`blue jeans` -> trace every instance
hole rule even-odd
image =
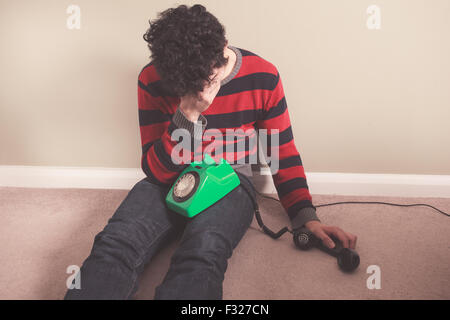
[[[180,244],[172,257],[169,269],[162,283],[156,288],[155,299],[222,299],[222,287],[228,259],[252,222],[254,209],[249,193],[243,188],[242,183],[255,196],[253,184],[246,177],[238,172],[241,182],[239,186],[219,201],[192,219],[182,216],[168,209],[164,200],[170,187],[162,187],[149,182],[145,177],[133,187],[100,233],[96,235],[91,252],[80,268],[80,277],[81,289],[69,289],[63,299],[131,299],[136,292],[138,285],[137,280],[146,265],[154,255],[172,237],[182,232]]]

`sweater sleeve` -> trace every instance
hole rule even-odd
[[[157,86],[153,83],[145,83],[140,74],[138,80],[138,101],[139,121],[142,151],[141,164],[142,170],[151,182],[160,185],[170,185],[187,165],[187,163],[193,162],[195,140],[200,140],[205,129],[206,123],[206,118],[201,115],[199,121],[196,123],[189,121],[184,115],[178,107],[173,115],[169,113],[170,107],[168,98],[158,94]],[[172,135],[176,129],[185,129],[177,132],[181,134],[174,135],[172,140]],[[183,139],[189,139],[184,142]]]
[[[307,222],[311,220],[315,220],[320,221],[316,214],[316,210],[312,203],[312,198],[310,194],[304,169],[301,158],[295,145],[288,111],[286,99],[279,72],[275,69],[277,74],[273,76],[273,81],[269,86],[269,90],[265,90],[264,97],[264,103],[261,117],[257,122],[258,129],[267,129],[267,151],[270,158],[272,173],[272,177],[280,200],[291,221],[292,228],[295,229],[302,226]],[[278,161],[278,168],[274,165],[273,161]],[[270,142],[276,141],[276,136],[278,139],[278,144]]]

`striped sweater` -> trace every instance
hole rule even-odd
[[[311,220],[318,220],[309,191],[301,158],[295,145],[285,96],[279,72],[275,66],[261,57],[249,51],[237,47],[229,46],[236,54],[237,60],[229,76],[222,80],[220,89],[209,108],[201,114],[198,124],[188,121],[178,107],[181,98],[165,93],[161,85],[160,78],[151,62],[142,69],[138,78],[138,105],[142,152],[141,166],[149,181],[162,185],[168,185],[174,182],[177,177],[190,161],[202,159],[195,156],[207,151],[216,159],[224,158],[233,165],[244,160],[248,163],[249,158],[257,153],[257,146],[246,143],[245,150],[238,152],[227,147],[219,149],[213,147],[216,135],[222,135],[224,143],[237,144],[240,139],[249,139],[249,135],[240,136],[235,133],[233,139],[227,140],[226,133],[227,129],[241,129],[245,132],[255,132],[255,129],[267,129],[270,139],[271,129],[277,129],[279,142],[278,149],[278,170],[272,176],[281,203],[290,218],[292,227],[296,228]],[[171,134],[178,128],[183,128],[192,133],[196,132],[200,142],[195,149],[191,150],[189,161],[172,161],[173,151],[180,140],[171,138]]]

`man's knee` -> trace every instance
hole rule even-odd
[[[139,220],[143,222],[153,218],[159,223],[159,220],[167,221],[166,214],[167,208],[165,202],[165,189],[162,187],[154,184],[145,179],[142,179],[134,185],[120,204],[111,218],[110,221],[121,220],[119,221],[130,220]]]
[[[239,186],[218,202],[195,217],[187,224],[184,237],[189,238],[196,239],[196,241],[200,241],[212,239],[217,239],[227,243],[234,249],[249,227],[253,219],[254,213],[254,208],[247,192],[240,186]],[[210,244],[220,244],[215,241]]]
[[[251,196],[241,184],[227,196],[220,205],[220,209],[219,217],[220,223],[218,223],[218,227],[222,228],[227,231],[230,237],[237,240],[241,238],[248,228],[253,220],[255,209]]]
[[[90,258],[123,266],[130,270],[135,270],[142,262],[149,251],[151,245],[167,231],[157,226],[146,226],[133,221],[129,221],[118,223],[110,223],[99,233],[95,236],[92,250]]]
[[[152,253],[152,247],[157,247],[160,242],[167,238],[169,231],[174,225],[172,218],[169,214],[163,198],[163,191],[160,187],[149,182],[145,178],[134,185],[101,232],[96,235],[92,251],[93,258],[104,260],[113,260],[120,263],[130,269],[136,268],[147,255]]]

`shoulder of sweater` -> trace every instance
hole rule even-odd
[[[248,68],[253,69],[257,72],[261,72],[272,73],[273,75],[277,75],[278,74],[278,70],[276,66],[271,62],[270,61],[259,54],[255,53],[255,52],[244,49],[237,47],[241,52],[242,53],[243,63],[245,62],[247,64]]]
[[[138,80],[146,84],[160,80],[160,78],[153,63],[151,62],[150,62],[144,66],[139,73],[138,78]]]

